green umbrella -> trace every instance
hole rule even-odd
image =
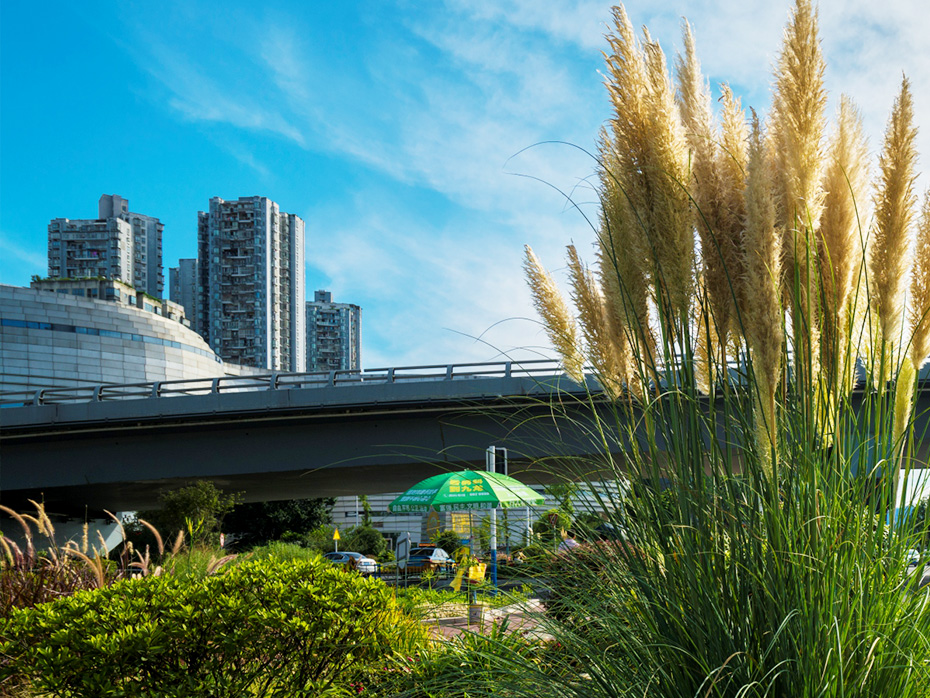
[[[430,510],[443,511],[459,511],[532,506],[541,505],[545,498],[512,477],[487,471],[466,470],[433,476],[421,481],[396,498],[388,507],[392,513],[423,513]]]

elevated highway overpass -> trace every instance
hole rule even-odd
[[[550,416],[554,399],[563,403],[583,421],[589,409],[582,404],[597,385],[581,386],[566,378],[554,361],[531,362],[429,366],[310,374],[306,373],[38,390],[0,396],[0,503],[15,509],[26,509],[27,499],[44,500],[50,512],[83,516],[86,510],[133,510],[155,507],[160,493],[195,479],[208,479],[227,492],[243,491],[246,501],[332,496],[398,491],[436,472],[482,464],[486,447],[492,444],[509,448],[513,474],[533,482],[545,476],[532,468],[533,460],[551,455],[554,442],[562,453],[581,453],[590,449],[585,433],[569,434],[558,430]]]

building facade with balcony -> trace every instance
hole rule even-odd
[[[117,279],[157,298],[161,298],[163,289],[162,258],[162,240],[163,226],[157,218],[129,211],[128,201],[117,195],[104,195],[98,200],[98,219],[80,219],[56,218],[48,224],[48,275],[52,278],[88,278],[99,277]]]
[[[304,237],[304,221],[297,216],[280,211],[278,204],[265,197],[253,196],[230,201],[215,197],[210,200],[209,211],[198,213],[198,287],[195,316],[205,339],[223,360],[247,366],[285,371],[304,371],[306,363]]]
[[[314,300],[306,302],[307,354],[306,371],[315,371],[358,370],[361,366],[361,309],[358,305],[332,302],[332,293],[323,290],[315,291]]]

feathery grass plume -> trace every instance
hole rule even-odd
[[[895,379],[894,402],[894,414],[893,443],[896,449],[903,450],[904,446],[904,439],[910,420],[911,412],[917,377],[917,371],[909,355],[905,355]],[[896,492],[900,468],[896,467],[894,475],[895,485],[892,491]]]
[[[625,377],[624,357],[618,353],[622,345],[611,337],[611,329],[604,300],[594,276],[582,265],[574,245],[568,245],[568,252],[570,277],[572,288],[572,298],[579,314],[579,322],[587,347],[588,358],[595,370],[599,381],[607,394],[616,399],[620,396]]]
[[[217,558],[212,555],[204,573],[208,576],[215,574],[220,569],[227,564],[238,557],[236,554],[231,554]]]
[[[678,103],[691,155],[691,174],[689,186],[695,206],[693,210],[694,224],[700,235],[702,268],[701,280],[704,287],[712,328],[702,323],[699,343],[708,359],[715,356],[722,364],[725,360],[731,312],[733,307],[733,295],[726,265],[734,255],[726,248],[729,240],[723,219],[727,202],[723,191],[724,183],[717,165],[719,148],[712,115],[710,90],[701,72],[690,25],[684,20],[682,29],[686,55],[677,55],[676,68],[678,88]],[[712,361],[698,363],[709,370]],[[714,378],[708,373],[707,382]]]
[[[716,213],[717,242],[727,275],[730,288],[730,304],[738,305],[742,290],[741,281],[743,276],[741,247],[745,218],[745,186],[747,170],[749,136],[746,119],[740,100],[734,96],[729,86],[724,83],[721,87],[721,141],[717,153],[716,170],[719,184],[718,201]],[[739,328],[734,328],[735,335]]]
[[[781,235],[775,224],[775,206],[765,158],[766,151],[758,118],[754,112],[749,147],[748,174],[746,188],[746,227],[744,236],[745,306],[741,313],[745,335],[752,359],[752,369],[755,381],[755,422],[757,445],[768,475],[772,474],[771,454],[777,446],[775,415],[775,396],[780,374],[783,342],[781,294]]]
[[[822,326],[823,333],[822,348],[823,364],[826,380],[831,384],[834,398],[847,394],[851,388],[850,373],[854,370],[858,344],[851,311],[854,306],[853,295],[859,282],[857,277],[864,255],[864,240],[861,223],[868,218],[864,209],[867,202],[868,172],[868,149],[859,113],[849,96],[842,95],[838,109],[836,125],[830,143],[828,163],[824,181],[825,198],[820,227],[820,262],[823,305]]]
[[[771,125],[781,203],[779,220],[786,238],[783,244],[785,258],[786,288],[790,298],[795,362],[798,372],[798,380],[804,390],[811,391],[813,378],[817,375],[819,350],[818,315],[819,284],[817,231],[822,211],[823,193],[821,184],[824,166],[823,139],[825,124],[826,91],[823,84],[824,62],[819,41],[817,14],[809,0],[797,0],[787,27],[777,68]]]
[[[688,182],[687,145],[677,111],[671,82],[661,48],[646,35],[643,49],[637,44],[631,24],[621,5],[614,8],[614,29],[607,35],[611,53],[605,56],[610,76],[606,84],[614,108],[611,145],[618,167],[610,173],[617,180],[619,191],[627,200],[636,232],[645,239],[647,255],[642,263],[649,264],[650,281],[655,284],[660,314],[671,313],[671,321],[685,317],[692,297],[694,244],[688,196],[684,188]]]
[[[4,555],[8,565],[12,566],[16,564],[16,561],[12,550],[2,535],[0,535],[0,548],[2,548]]]
[[[88,535],[89,537],[89,524],[86,520],[82,526],[82,534],[80,550],[85,554],[88,552],[89,544]]]
[[[140,518],[138,521],[141,524],[152,533],[155,538],[159,556],[163,555],[164,551],[164,543],[162,537],[155,526]]]
[[[910,296],[909,319],[912,330],[910,354],[915,370],[919,371],[930,355],[930,190],[926,190],[921,211],[916,228],[916,234]]]
[[[177,555],[184,543],[185,539],[184,530],[179,530],[171,549],[171,555],[173,556]]]
[[[583,365],[583,357],[579,349],[575,322],[552,277],[542,266],[529,245],[525,246],[526,258],[524,264],[525,273],[533,298],[534,306],[543,320],[543,324],[551,343],[559,354],[564,368],[568,376],[579,383],[584,384]]]
[[[83,553],[70,541],[63,548],[64,552],[83,561],[89,570],[93,572],[97,589],[105,587],[105,575],[102,560],[99,556],[95,556],[93,559]]]
[[[127,540],[126,532],[122,522],[114,513],[108,510],[104,509],[103,511],[115,522],[120,532],[120,536],[123,541]]]
[[[599,168],[601,209],[598,242],[598,273],[604,296],[610,335],[619,357],[630,357],[621,367],[630,390],[638,399],[643,397],[650,377],[656,373],[656,338],[649,311],[651,253],[645,243],[641,228],[631,208],[627,191],[622,186],[623,168],[610,132],[602,129],[599,145],[601,163]]]
[[[55,531],[50,519],[47,514],[45,508],[44,503],[40,503],[30,499],[27,500],[35,507],[37,514],[36,520],[38,521],[38,531],[47,538],[51,545],[54,546]]]
[[[644,170],[644,182],[651,190],[650,206],[646,210],[649,235],[656,255],[657,273],[654,279],[657,292],[661,289],[671,314],[671,321],[686,320],[692,304],[695,285],[695,243],[692,224],[693,218],[687,188],[689,180],[689,162],[687,141],[677,107],[673,85],[664,54],[656,41],[647,40],[644,46],[647,77],[646,101],[649,119],[648,127],[644,133],[647,158]]]
[[[877,315],[878,343],[879,355],[872,371],[879,371],[876,382],[880,389],[894,374],[900,356],[907,277],[910,264],[911,229],[916,201],[914,190],[916,154],[915,144],[916,129],[913,123],[913,106],[908,79],[904,77],[886,131],[883,149],[879,162],[881,172],[876,186],[874,231],[870,249],[870,293],[873,315]]]
[[[693,347],[695,383],[698,390],[705,394],[710,394],[713,386],[714,377],[716,366],[713,354],[714,343],[710,336],[713,332],[711,326],[713,322],[713,311],[709,309],[707,285],[700,278],[698,288],[698,296],[694,308],[692,324],[695,328],[695,338]],[[725,368],[725,364],[718,364],[721,366]]]

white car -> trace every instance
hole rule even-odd
[[[371,574],[378,571],[378,564],[376,560],[365,556],[357,552],[343,552],[331,552],[324,555],[325,558],[334,564],[348,565],[357,571],[366,574]]]

